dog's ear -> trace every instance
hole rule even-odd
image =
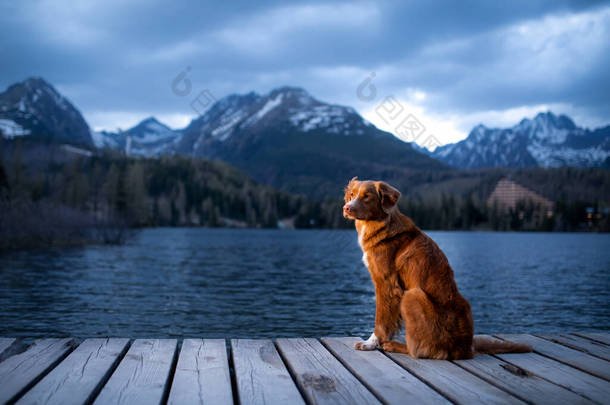
[[[347,203],[348,201],[348,194],[352,187],[353,186],[354,186],[357,181],[357,176],[355,176],[349,181],[347,185],[344,189],[344,198]]]
[[[401,194],[398,190],[386,183],[381,181],[379,181],[374,183],[381,203],[382,208],[387,214],[395,206]]]
[[[356,182],[357,182],[358,177],[356,176],[354,177],[349,181],[347,187],[345,188],[351,188],[352,185]]]

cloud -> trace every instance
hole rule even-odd
[[[512,108],[520,104],[586,101],[602,79],[594,69],[601,64],[609,68],[607,55],[610,48],[607,40],[610,36],[610,8],[575,14],[566,14],[525,21],[493,32],[459,40],[455,43],[443,44],[426,51],[422,57],[429,62],[443,64],[442,60],[450,60],[453,68],[445,72],[455,79],[452,85],[437,90],[430,102],[450,103],[455,104],[455,98],[461,96],[460,106],[465,109],[476,108]]]
[[[542,18],[526,20],[491,31],[436,44],[421,50],[413,59],[419,65],[401,73],[393,66],[385,71],[391,83],[380,74],[376,75],[386,93],[396,95],[405,108],[417,115],[435,133],[442,143],[454,142],[465,137],[473,126],[482,123],[491,126],[512,126],[525,117],[533,117],[537,112],[550,110],[572,116],[579,125],[594,127],[606,124],[610,121],[610,101],[603,89],[608,89],[610,81],[600,70],[610,69],[608,57],[610,47],[607,40],[610,36],[610,7],[599,10],[546,16]],[[392,129],[377,118],[372,107],[364,110],[364,115],[375,124],[386,130]],[[411,83],[418,83],[419,90],[409,87],[397,90]]]
[[[179,0],[169,3],[158,0],[117,1],[85,0],[77,4],[63,0],[42,0],[35,2],[3,2],[0,6],[0,46],[11,62],[0,65],[0,86],[7,86],[28,76],[44,76],[80,108],[93,127],[125,128],[150,115],[164,117],[177,127],[194,115],[188,97],[178,97],[171,91],[171,81],[187,67],[194,93],[207,89],[217,97],[254,90],[262,93],[284,84],[304,87],[320,100],[353,106],[374,122],[371,112],[386,96],[393,96],[416,114],[437,137],[446,143],[466,136],[470,128],[480,122],[492,126],[515,123],[524,115],[532,116],[541,108],[572,114],[579,125],[595,126],[610,121],[610,43],[610,3],[550,0],[504,2],[470,1],[403,2],[386,0],[376,2],[274,1],[210,3]],[[376,100],[362,100],[357,93],[359,84],[374,73]]]
[[[374,4],[345,3],[343,4],[301,4],[275,8],[253,16],[244,16],[234,23],[213,34],[213,38],[236,51],[248,54],[252,53],[256,54],[261,53],[268,54],[284,47],[291,46],[292,40],[302,40],[301,35],[311,35],[315,37],[317,32],[323,31],[327,33],[345,31],[352,32],[366,26],[377,25],[379,21],[379,11]]]

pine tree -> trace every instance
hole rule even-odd
[[[264,197],[266,197],[264,201],[265,206],[263,214],[263,227],[273,228],[277,227],[278,218],[276,206],[274,196],[265,194]]]
[[[142,166],[138,161],[127,168],[126,189],[126,197],[127,211],[136,225],[145,225],[148,221],[150,213],[147,195],[147,190],[144,175],[144,170]]]
[[[90,190],[93,211],[96,215],[100,209],[101,199],[103,192],[105,174],[101,165],[98,160],[96,161],[90,174],[90,178],[89,183],[91,185]]]
[[[127,207],[126,184],[124,173],[124,169],[119,168],[114,162],[110,168],[103,188],[107,206],[106,215],[109,216],[119,215],[120,217],[127,218]]]

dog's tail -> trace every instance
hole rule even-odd
[[[491,354],[514,353],[526,353],[532,351],[532,347],[527,344],[505,341],[493,340],[488,338],[475,336],[473,339],[474,350],[476,354]]]

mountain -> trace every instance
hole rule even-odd
[[[228,96],[216,102],[205,114],[194,120],[183,131],[183,136],[176,146],[175,153],[224,160],[243,170],[259,181],[274,185],[288,191],[321,195],[336,194],[349,179],[357,175],[363,178],[379,178],[399,182],[405,177],[405,171],[416,169],[442,169],[446,166],[413,149],[411,145],[386,132],[381,131],[361,117],[353,108],[325,103],[315,99],[302,88],[282,87],[263,95],[252,93]]]
[[[150,157],[157,157],[163,154],[167,154],[172,152],[177,142],[181,139],[182,135],[180,131],[173,130],[153,117],[149,117],[133,127],[123,132],[117,133],[105,131],[95,132],[92,134],[96,148],[107,148],[124,150],[128,155]]]
[[[97,149],[119,149],[124,151],[126,147],[126,135],[122,132],[114,132],[103,130],[101,131],[92,131],[91,134],[94,144]]]
[[[149,157],[173,154],[223,160],[244,171],[256,180],[290,191],[324,196],[338,191],[352,177],[381,178],[398,183],[414,170],[425,169],[443,169],[447,166],[417,151],[391,134],[381,131],[362,118],[353,108],[325,103],[315,99],[302,88],[282,87],[262,95],[253,92],[239,95],[230,95],[218,101],[207,111],[182,130],[173,130],[153,117],[148,118],[128,130],[115,132],[107,131],[92,132],[78,110],[49,84],[40,78],[31,78],[9,87],[0,97],[0,129],[4,138],[27,137],[29,146],[39,149],[49,142],[89,149],[119,149],[130,155]]]
[[[488,128],[483,125],[475,126],[466,139],[457,143],[445,145],[437,148],[430,155],[439,160],[459,169],[471,169],[495,167],[523,168],[528,167],[610,167],[610,126],[591,130],[577,127],[571,119],[565,115],[555,115],[551,112],[539,113],[534,119],[523,119],[519,124],[507,129]]]
[[[78,110],[52,86],[41,78],[30,78],[22,82],[16,83],[0,94],[0,131],[4,137],[9,138],[20,136],[26,136],[30,139],[39,139],[49,142],[72,145],[92,149],[94,145],[88,125]]]
[[[253,92],[243,95],[231,95],[220,100],[205,114],[191,123],[185,130],[185,135],[178,149],[184,153],[205,154],[216,153],[209,151],[215,149],[227,140],[231,143],[246,136],[256,137],[274,127],[281,126],[281,132],[315,133],[320,130],[329,134],[354,135],[362,135],[372,127],[351,108],[326,104],[315,100],[305,90],[298,88],[284,87],[272,91],[267,96],[261,96]]]

